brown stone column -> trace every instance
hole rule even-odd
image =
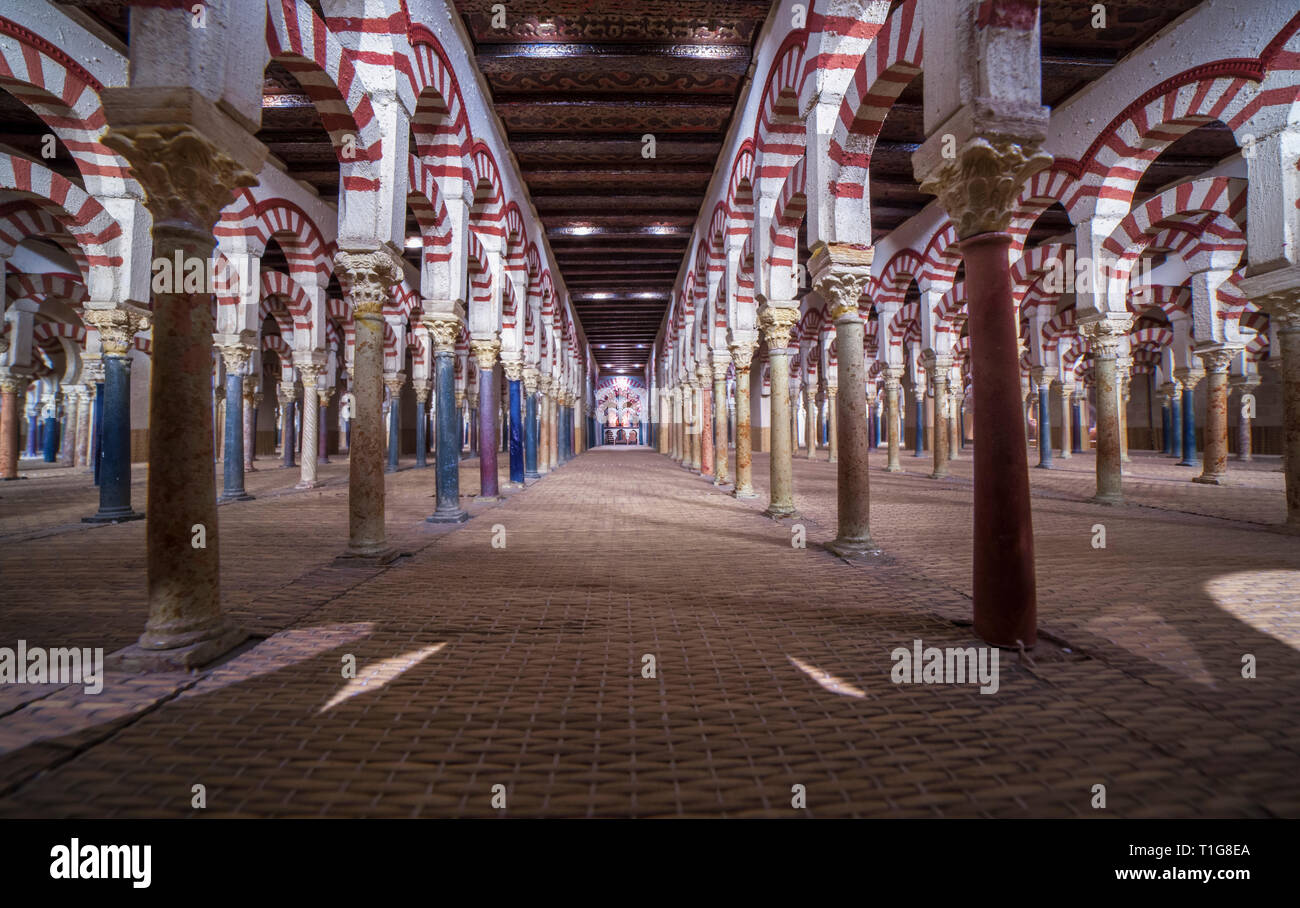
[[[10,372],[8,368],[0,368],[0,480],[17,480],[20,441],[19,426],[19,413],[28,383],[27,377]]]
[[[346,301],[350,305],[354,322],[354,349],[351,392],[353,400],[349,457],[349,541],[343,557],[372,560],[382,564],[391,561],[396,554],[386,539],[385,514],[385,470],[386,450],[382,408],[383,395],[384,307],[391,298],[393,288],[399,284],[402,273],[392,253],[386,249],[370,250],[342,250],[335,255],[335,264]]]
[[[170,292],[153,292],[146,542],[149,616],[137,648],[121,660],[126,668],[192,668],[212,661],[248,636],[229,622],[221,609],[217,501],[215,483],[211,391],[213,299],[209,292],[185,293],[181,275],[175,275]],[[253,185],[266,149],[193,90],[125,88],[106,90],[104,100],[111,127],[102,142],[124,156],[145,191],[151,216],[154,260],[208,262],[216,244],[212,233],[221,211],[237,188]],[[158,116],[164,94],[170,123],[149,122]]]
[[[713,433],[713,408],[711,379],[712,370],[706,363],[701,363],[698,368],[700,410],[699,419],[700,453],[700,472],[703,477],[710,478],[714,477],[715,466],[714,462],[715,452]]]
[[[1240,349],[1220,348],[1196,351],[1204,366],[1207,377],[1205,439],[1202,461],[1203,472],[1192,481],[1205,484],[1223,484],[1227,474],[1228,436],[1228,371],[1233,357]]]
[[[929,478],[940,479],[949,477],[949,465],[948,446],[949,436],[947,424],[948,400],[948,379],[952,362],[951,357],[937,355],[931,352],[924,354],[923,360],[934,389],[932,412],[932,437],[933,471]]]
[[[1117,316],[1080,324],[1080,331],[1088,338],[1094,362],[1094,385],[1097,415],[1096,458],[1096,494],[1092,500],[1101,504],[1118,504],[1123,502],[1120,396],[1117,380],[1117,365],[1120,342],[1127,333],[1131,319],[1127,316]]]
[[[721,486],[727,484],[729,480],[728,448],[726,376],[730,359],[726,352],[714,352],[712,361],[714,426],[713,430],[714,448],[715,486]]]
[[[770,458],[770,503],[764,514],[775,519],[796,516],[793,495],[792,472],[793,447],[792,412],[790,389],[790,336],[799,316],[798,307],[765,305],[759,315],[764,338],[768,348],[771,390],[770,396],[772,447]]]
[[[733,494],[735,498],[746,499],[758,497],[752,486],[752,440],[751,431],[750,372],[755,346],[748,343],[731,343],[730,348],[736,372],[736,428],[735,432],[736,462],[736,479]]]
[[[887,461],[886,472],[896,473],[901,471],[901,451],[900,400],[902,367],[886,367],[884,384],[885,392],[885,417],[886,423]]]

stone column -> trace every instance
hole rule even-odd
[[[1089,340],[1094,362],[1094,383],[1097,413],[1096,463],[1096,494],[1092,500],[1101,504],[1118,504],[1123,502],[1122,480],[1120,394],[1117,379],[1118,347],[1128,331],[1132,316],[1121,315],[1105,317],[1080,324],[1080,330]]]
[[[1300,533],[1300,285],[1300,273],[1293,267],[1246,278],[1241,289],[1268,315],[1276,333],[1277,350],[1270,350],[1270,363],[1277,361],[1284,436],[1283,465],[1287,511],[1286,529],[1294,533]]]
[[[416,437],[415,468],[427,468],[428,434],[428,403],[430,398],[431,384],[428,380],[411,382],[416,396]]]
[[[28,382],[28,377],[12,372],[8,367],[0,367],[0,480],[19,480],[18,467],[20,440],[19,415]]]
[[[885,420],[887,451],[887,461],[886,472],[896,473],[901,471],[901,421],[900,402],[902,367],[885,367]]]
[[[549,446],[550,468],[553,472],[561,464],[559,447],[560,433],[560,411],[562,404],[562,392],[558,379],[552,376],[552,391],[549,403]]]
[[[814,461],[818,443],[818,435],[820,430],[817,400],[817,386],[810,382],[805,388],[805,409],[806,413],[805,426],[805,438],[807,446],[806,458]]]
[[[334,258],[346,301],[350,304],[354,321],[354,350],[351,391],[352,399],[349,450],[349,542],[343,557],[373,560],[381,564],[390,562],[396,554],[387,541],[385,524],[384,431],[382,412],[384,341],[383,306],[391,300],[393,288],[400,283],[402,272],[394,254],[386,248],[369,251],[340,251]]]
[[[665,389],[659,389],[658,434],[658,452],[662,455],[668,456],[670,452],[671,428],[671,403],[670,392]]]
[[[28,428],[24,456],[28,458],[35,458],[38,453],[38,444],[40,432],[39,401],[28,404]]]
[[[1253,444],[1252,431],[1254,403],[1253,392],[1259,386],[1259,381],[1252,376],[1247,376],[1231,384],[1241,392],[1238,428],[1238,449],[1237,460],[1244,462],[1251,462],[1253,457]]]
[[[516,354],[509,359],[503,354],[503,368],[508,384],[508,408],[509,481],[512,488],[523,488],[525,479],[523,407],[523,366],[521,354]]]
[[[143,518],[131,508],[130,420],[130,350],[135,334],[147,325],[147,317],[142,311],[120,308],[85,308],[82,319],[99,330],[101,341],[101,361],[104,371],[103,421],[101,430],[99,479],[100,503],[98,512],[83,522],[102,523]],[[203,426],[193,426],[207,441],[203,460],[203,472],[208,477],[211,499],[201,514],[215,507],[216,496],[209,411],[203,413]],[[151,419],[150,452],[170,450],[171,432],[153,431],[155,423],[171,424],[166,418]],[[203,404],[208,400],[210,367],[205,365],[198,400],[187,400],[189,406],[204,410]],[[157,414],[173,412],[156,406],[161,377],[155,372],[151,385],[151,412]],[[153,485],[160,457],[151,457],[149,488]],[[210,363],[211,335],[210,328],[201,344]],[[166,353],[179,357],[182,352],[170,346]],[[175,405],[181,401],[164,394]],[[156,499],[151,490],[147,498],[151,502]],[[206,321],[211,323],[211,314],[205,311]],[[155,228],[155,247],[160,243]],[[178,330],[188,331],[188,325],[181,325]],[[168,319],[169,326],[176,327],[173,320]],[[174,368],[181,364],[169,361]],[[194,297],[180,296],[187,301]]]
[[[256,410],[260,397],[256,392],[256,376],[250,375],[244,375],[241,383],[243,448],[244,473],[250,472],[256,469],[254,465],[256,424],[255,419]]]
[[[1037,395],[1038,438],[1039,458],[1038,468],[1053,469],[1052,459],[1053,453],[1051,415],[1051,388],[1053,381],[1044,368],[1036,367],[1033,371],[1033,381],[1038,390]]]
[[[1160,402],[1161,416],[1161,448],[1160,453],[1168,455],[1170,448],[1170,412],[1169,395],[1162,385],[1155,391]]]
[[[1119,410],[1120,422],[1121,461],[1125,463],[1132,462],[1129,455],[1128,422],[1128,408],[1131,397],[1131,375],[1132,361],[1126,357],[1120,359],[1117,364],[1117,369],[1119,374],[1120,400]]]
[[[469,426],[469,457],[474,458],[479,457],[481,443],[480,436],[479,397],[479,386],[473,386],[466,391],[467,414]]]
[[[318,465],[330,463],[328,452],[328,410],[329,404],[335,392],[335,388],[327,387],[318,390],[319,408],[317,459]]]
[[[146,542],[149,617],[134,653],[121,659],[124,667],[186,669],[206,664],[248,636],[229,622],[221,609],[218,522],[211,405],[212,295],[208,292],[186,292],[178,274],[169,292],[153,292]],[[214,249],[213,228],[236,188],[252,186],[267,150],[193,89],[106,88],[103,97],[110,128],[101,141],[124,156],[145,192],[152,223],[153,260],[207,262]],[[135,325],[106,343],[106,398],[116,370],[122,397],[129,395],[125,358]],[[120,427],[121,459],[129,461],[129,417]],[[104,444],[110,444],[107,412]],[[167,122],[150,122],[161,115],[164,108]]]
[[[217,335],[214,339],[224,362],[226,378],[226,399],[228,403],[225,416],[223,463],[223,488],[220,501],[241,501],[253,499],[244,488],[245,421],[244,406],[244,385],[252,349],[240,335]]]
[[[64,409],[63,427],[60,436],[60,446],[59,461],[62,466],[74,467],[74,456],[78,426],[77,422],[78,412],[78,403],[81,393],[81,388],[73,385],[63,387]]]
[[[713,428],[714,422],[712,392],[712,368],[702,361],[697,368],[699,387],[699,402],[700,472],[704,478],[712,478],[715,474],[715,448]]]
[[[671,422],[672,426],[670,456],[675,462],[681,463],[683,459],[682,454],[682,434],[681,430],[682,418],[681,387],[676,384],[670,391],[671,412],[672,418]]]
[[[77,436],[74,442],[74,466],[86,466],[88,462],[88,449],[90,437],[93,428],[91,422],[92,399],[94,392],[94,386],[87,377],[87,383],[82,385],[77,400],[78,415],[77,420]]]
[[[525,392],[526,410],[524,417],[524,439],[525,479],[539,479],[538,422],[537,392],[540,375],[536,368],[530,366],[523,369],[523,379]]]
[[[312,361],[307,353],[299,353],[296,365],[303,388],[301,456],[300,480],[294,488],[301,489],[313,489],[321,485],[317,478],[317,461],[319,454],[320,408],[317,385],[317,381],[325,368],[325,364]]]
[[[870,498],[869,449],[864,342],[865,325],[859,311],[859,299],[870,275],[873,249],[818,245],[808,264],[815,289],[826,300],[829,315],[835,323],[837,360],[835,381],[828,384],[828,400],[833,418],[831,440],[832,459],[837,463],[837,537],[827,547],[840,557],[851,558],[878,551],[870,535]],[[837,445],[836,438],[842,438],[842,449]]]
[[[930,479],[942,479],[950,476],[949,461],[947,415],[948,382],[952,359],[948,356],[938,355],[931,352],[924,355],[924,364],[934,388],[932,439],[933,460],[934,466]]]
[[[479,501],[495,501],[500,499],[498,477],[496,407],[494,388],[496,380],[495,368],[500,349],[500,340],[494,337],[471,339],[471,349],[478,365],[479,376],[478,407],[480,478]]]
[[[828,382],[826,392],[827,424],[828,452],[828,462],[833,463],[838,463],[838,381],[829,381],[832,376],[828,376]]]
[[[537,402],[538,416],[538,424],[537,428],[538,436],[538,461],[537,470],[540,475],[548,473],[550,469],[549,443],[550,439],[549,426],[549,399],[550,377],[545,374],[539,374],[537,381],[539,390]]]
[[[729,354],[722,351],[713,353],[712,366],[713,390],[713,432],[714,448],[715,486],[723,486],[729,482],[728,446],[728,413],[726,387],[726,376],[730,362]]]
[[[1037,151],[1034,135],[1015,137],[1022,125],[1007,123],[1012,135],[996,135],[990,140],[977,132],[952,155],[929,159],[934,165],[920,185],[923,190],[936,194],[954,222],[965,267],[973,397],[979,437],[974,453],[974,633],[997,646],[1033,645],[1036,641],[1036,593],[1027,452],[1020,381],[1018,328],[1009,262],[1012,238],[1008,231],[1015,197],[1026,179],[1051,161]],[[919,173],[934,143],[914,160]],[[994,116],[992,110],[975,116]]]
[[[1204,372],[1198,369],[1184,368],[1175,370],[1175,378],[1182,387],[1181,407],[1182,411],[1182,458],[1177,465],[1181,466],[1197,467],[1201,465],[1196,440],[1195,411],[1195,388],[1204,376]]]
[[[400,407],[401,391],[405,384],[406,376],[404,372],[384,373],[383,382],[389,393],[387,444],[387,457],[385,472],[391,473],[399,471],[400,459]]]
[[[1071,458],[1073,445],[1072,428],[1072,411],[1071,400],[1074,388],[1072,383],[1058,382],[1053,385],[1059,396],[1059,408],[1061,416],[1061,442],[1059,452],[1059,456],[1062,460]]]
[[[455,386],[455,346],[464,322],[463,308],[457,303],[445,303],[440,306],[426,301],[423,308],[422,322],[428,330],[433,352],[434,365],[436,438],[435,451],[436,508],[434,514],[425,519],[431,523],[461,523],[469,518],[460,506],[459,476],[462,430]]]
[[[1228,371],[1233,357],[1240,349],[1220,347],[1214,349],[1199,350],[1195,353],[1202,361],[1207,379],[1207,413],[1202,473],[1192,481],[1206,484],[1221,484],[1225,481],[1227,473],[1228,437]]]
[[[296,438],[296,421],[295,417],[296,389],[294,382],[282,380],[278,386],[277,394],[281,407],[281,442],[283,466],[288,469],[296,466],[295,456],[297,447]]]
[[[759,313],[763,336],[768,348],[771,391],[770,397],[772,448],[770,459],[770,503],[764,514],[775,519],[796,516],[793,497],[792,476],[793,442],[790,388],[790,352],[789,347],[791,332],[799,317],[798,307],[765,305]]]
[[[700,418],[699,387],[692,377],[684,384],[684,400],[683,415],[686,428],[687,450],[687,461],[685,465],[690,471],[698,473],[700,469]]]
[[[1177,460],[1182,460],[1182,424],[1181,385],[1176,382],[1169,382],[1161,387],[1166,388],[1169,400],[1170,420],[1170,433],[1169,456]]]
[[[750,499],[758,497],[752,486],[752,443],[751,428],[750,373],[755,345],[751,343],[731,343],[730,350],[736,371],[735,414],[736,479],[732,495],[739,499]]]

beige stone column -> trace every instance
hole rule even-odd
[[[77,436],[75,440],[74,466],[85,466],[89,463],[88,447],[93,431],[91,420],[92,407],[95,390],[94,384],[88,383],[82,385],[77,402],[78,409]]]
[[[548,473],[550,469],[549,456],[549,431],[548,394],[550,386],[550,376],[539,373],[535,380],[537,391],[537,412],[538,416],[537,437],[537,471],[539,475]]]
[[[671,402],[670,393],[665,389],[660,388],[658,392],[659,399],[658,422],[658,449],[659,453],[666,456],[670,456],[671,433]]]
[[[1268,315],[1275,330],[1278,350],[1270,352],[1270,362],[1277,358],[1284,437],[1283,460],[1287,514],[1286,526],[1291,532],[1300,533],[1300,291],[1298,269],[1291,268],[1249,277],[1243,283],[1242,289]]]
[[[558,421],[558,409],[562,404],[564,392],[557,379],[552,380],[552,394],[549,404],[549,440],[550,469],[555,470],[559,464],[558,457],[559,430]]]
[[[933,460],[933,470],[929,478],[942,479],[950,475],[949,467],[948,398],[948,386],[949,374],[952,363],[951,357],[928,352],[923,355],[923,361],[934,389],[931,436]]]
[[[697,396],[698,406],[696,422],[699,439],[699,463],[698,470],[702,477],[712,479],[714,475],[714,459],[715,451],[713,427],[712,369],[707,362],[700,362],[697,366]]]
[[[671,439],[669,456],[674,461],[680,463],[682,459],[681,448],[681,426],[682,416],[681,389],[679,385],[675,385],[669,390],[671,421]]]
[[[0,367],[0,395],[3,399],[0,405],[0,480],[18,480],[19,442],[19,422],[29,380],[27,376],[11,372],[8,367]]]
[[[354,350],[351,391],[353,402],[349,456],[349,542],[343,556],[386,563],[396,555],[386,539],[385,516],[385,429],[382,416],[384,332],[383,307],[391,298],[393,288],[400,282],[402,272],[393,254],[387,249],[371,250],[342,250],[335,255],[335,264],[343,291],[352,311],[354,323]]]
[[[755,345],[751,343],[731,343],[730,348],[736,372],[736,403],[735,407],[736,421],[736,478],[733,494],[735,498],[746,499],[758,497],[752,486],[752,438],[751,433],[750,372]]]
[[[1228,371],[1233,357],[1241,348],[1220,347],[1195,351],[1203,364],[1207,378],[1206,401],[1205,441],[1202,459],[1203,471],[1193,481],[1205,484],[1222,484],[1227,476],[1228,434]]]
[[[792,472],[793,447],[792,412],[790,389],[790,333],[800,317],[796,306],[764,305],[759,314],[760,325],[768,348],[770,371],[771,395],[770,399],[772,444],[770,459],[770,501],[765,513],[775,519],[796,516],[793,495]]]
[[[319,431],[318,463],[329,463],[328,452],[328,423],[319,425]],[[326,387],[318,390],[319,404],[319,409],[327,414],[330,403],[336,391],[335,387]],[[246,439],[246,449],[251,454],[251,450]]]
[[[320,405],[317,382],[325,367],[324,363],[314,362],[308,359],[309,354],[298,353],[296,365],[303,388],[303,402],[301,410],[300,480],[294,488],[301,489],[313,489],[321,485],[317,478],[317,463],[319,447],[319,413]]]
[[[713,397],[713,424],[715,486],[723,486],[729,482],[728,424],[726,386],[726,376],[730,362],[730,355],[724,351],[714,351],[712,361]]]
[[[241,386],[243,426],[243,451],[244,469],[246,473],[255,470],[254,457],[256,440],[254,428],[255,422],[254,417],[258,400],[256,389],[257,376],[251,375],[244,375]]]
[[[1071,399],[1074,389],[1073,383],[1059,382],[1053,383],[1053,389],[1057,394],[1061,419],[1061,442],[1058,456],[1063,460],[1072,458],[1073,436],[1071,405]]]
[[[948,456],[950,462],[959,458],[961,449],[961,412],[963,399],[960,370],[954,365],[949,374],[949,406],[948,410],[949,444]]]
[[[153,292],[149,438],[150,454],[146,510],[146,563],[149,616],[137,646],[119,660],[123,668],[187,669],[206,664],[242,641],[248,635],[231,624],[221,608],[217,497],[215,483],[211,393],[214,300],[210,292],[186,292],[178,274],[168,292]],[[152,222],[152,255],[155,260],[209,261],[215,246],[213,231],[223,207],[230,203],[237,188],[252,186],[266,154],[265,147],[193,88],[106,88],[102,98],[110,127],[101,141],[126,159],[144,191]]]
[[[1106,317],[1080,324],[1080,330],[1089,341],[1094,363],[1094,380],[1097,414],[1096,494],[1092,501],[1103,504],[1120,504],[1123,500],[1122,483],[1121,408],[1117,369],[1120,342],[1127,334],[1132,316],[1123,315],[1116,317]]]
[[[886,436],[887,448],[887,461],[886,472],[896,473],[902,471],[900,456],[901,443],[900,408],[901,377],[903,373],[903,367],[887,367],[884,371]]]
[[[700,473],[702,469],[702,427],[701,423],[702,409],[702,388],[696,380],[688,381],[690,407],[687,419],[689,429],[690,451],[689,469],[693,472]]]
[[[1131,376],[1132,360],[1126,357],[1121,357],[1117,363],[1117,369],[1119,373],[1119,380],[1120,402],[1119,406],[1121,459],[1122,463],[1130,463],[1131,459],[1129,454],[1128,409],[1131,397]]]
[[[817,400],[818,387],[810,383],[805,388],[805,435],[807,447],[806,459],[811,460],[816,459],[816,454],[820,424]]]

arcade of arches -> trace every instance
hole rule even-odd
[[[814,0],[225,0],[196,4],[93,0],[0,0],[0,596],[0,815],[186,816],[202,782],[210,815],[493,815],[496,784],[516,815],[937,816],[1267,816],[1300,814],[1300,301],[1300,15],[1289,0]],[[17,664],[41,647],[103,649],[102,687]]]

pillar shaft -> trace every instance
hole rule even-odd
[[[900,370],[890,368],[885,383],[885,425],[887,449],[887,472],[901,472],[901,425],[900,398],[901,384],[898,377]]]
[[[713,376],[713,408],[714,422],[713,426],[715,485],[725,485],[729,480],[727,404],[726,385],[726,369],[725,360],[721,365],[715,360]]]
[[[522,379],[517,377],[508,379],[509,451],[509,475],[512,483],[522,486],[525,478],[524,437],[522,383]]]
[[[1072,410],[1071,401],[1072,389],[1062,384],[1059,388],[1059,400],[1061,419],[1061,442],[1059,450],[1060,459],[1070,459],[1072,455],[1073,441]]]
[[[807,447],[807,459],[811,460],[815,459],[815,454],[818,442],[819,426],[819,418],[815,386],[810,393],[805,394],[806,405],[805,436]]]
[[[455,344],[460,331],[461,319],[458,313],[452,313],[451,317],[437,320],[426,315],[424,321],[428,327],[434,349],[435,441],[435,464],[436,506],[435,513],[427,518],[428,522],[462,522],[468,518],[460,506],[459,473],[462,433],[459,410],[456,405],[455,382]]]
[[[701,382],[699,391],[700,407],[700,416],[699,421],[701,454],[700,472],[703,477],[713,478],[715,469],[715,447],[713,430],[714,426],[712,388],[709,379],[712,371],[701,366]]]
[[[243,392],[244,378],[242,371],[247,364],[248,350],[233,350],[228,353],[223,350],[226,368],[226,398],[228,403],[225,416],[226,423],[224,436],[222,500],[246,500],[251,497],[246,492],[244,486],[244,429]]]
[[[27,386],[24,378],[0,375],[0,480],[18,480],[18,464],[20,441],[19,412],[21,408],[22,393]]]
[[[1123,500],[1122,486],[1120,433],[1119,392],[1116,375],[1119,337],[1127,330],[1126,319],[1112,322],[1104,321],[1085,326],[1085,331],[1090,339],[1094,358],[1094,382],[1097,416],[1096,455],[1096,502],[1116,505]]]
[[[1021,640],[1026,647],[1036,643],[1036,600],[1032,524],[1018,357],[1018,326],[1014,307],[1008,253],[1012,238],[1005,231],[975,235],[960,242],[966,270],[974,409],[980,434],[974,453],[974,625],[977,635],[994,645],[1011,646]]]
[[[525,479],[536,479],[540,477],[538,466],[538,416],[536,384],[535,376],[530,380],[526,378],[526,410],[524,424],[525,433],[524,444],[525,466]]]
[[[496,392],[498,383],[495,368],[501,342],[494,339],[476,339],[471,342],[471,347],[478,363],[478,426],[480,481],[480,499],[494,500],[500,497],[498,472],[497,445],[498,432],[497,423],[498,404]]]
[[[766,514],[771,517],[778,518],[795,515],[792,476],[793,445],[794,441],[790,389],[791,352],[789,348],[791,331],[798,318],[798,308],[766,306],[760,313],[760,322],[768,349],[769,366],[772,449],[770,455],[770,499]]]
[[[1199,353],[1207,374],[1206,396],[1207,414],[1205,429],[1205,441],[1202,473],[1195,480],[1207,484],[1219,484],[1225,480],[1227,474],[1228,444],[1228,369],[1235,351],[1230,349],[1221,349]]]
[[[1038,403],[1039,441],[1039,468],[1051,469],[1053,456],[1051,413],[1051,390],[1050,381],[1039,382]]]
[[[930,478],[941,479],[949,476],[949,461],[947,416],[948,402],[948,374],[951,367],[951,361],[945,357],[932,357],[928,368],[931,373],[934,391],[932,427],[931,435],[934,468]]]
[[[1198,382],[1195,377],[1189,376],[1183,380],[1182,399],[1182,458],[1179,462],[1179,466],[1188,466],[1193,467],[1200,466],[1200,460],[1196,438],[1195,405],[1195,386]]]
[[[750,389],[750,370],[752,361],[753,347],[747,344],[738,344],[731,347],[734,362],[736,363],[735,420],[736,475],[733,495],[738,498],[752,498],[757,497],[752,484],[752,441]]]
[[[143,516],[132,511],[130,490],[131,478],[130,453],[130,387],[131,359],[124,350],[120,353],[106,352],[102,358],[104,369],[104,403],[100,447],[100,502],[98,512],[88,521],[101,522],[138,518]],[[212,478],[212,460],[210,452],[205,461],[205,473]],[[150,463],[150,487],[158,466]],[[209,422],[206,417],[202,435],[210,436]],[[153,447],[151,431],[151,451],[167,449],[164,447]],[[211,437],[207,451],[211,451]]]
[[[1178,460],[1182,460],[1183,427],[1182,429],[1182,400],[1181,387],[1176,384],[1170,395],[1170,456]]]

